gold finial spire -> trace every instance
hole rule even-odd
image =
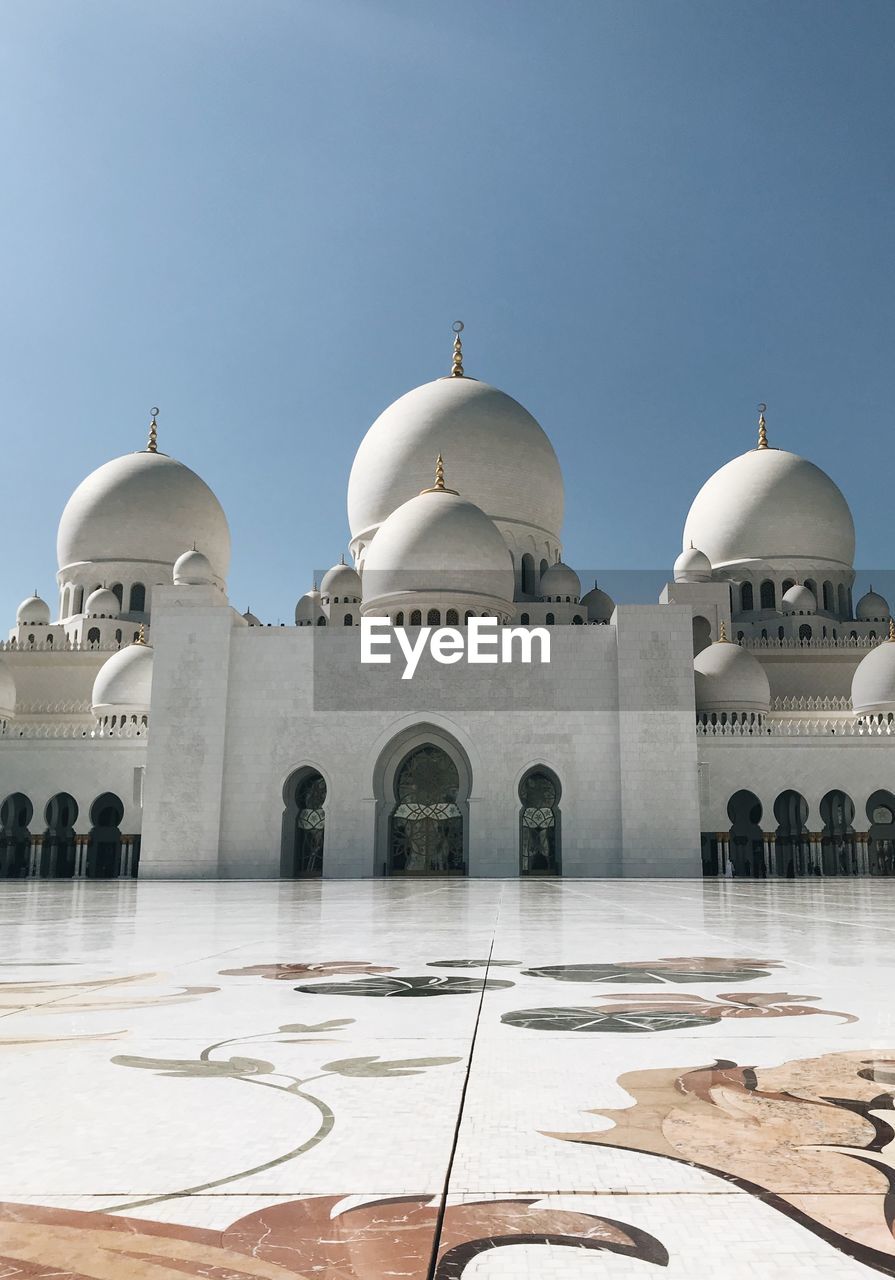
[[[464,377],[461,334],[464,328],[464,323],[458,320],[453,323],[452,328],[454,333],[453,352],[451,377]]]
[[[889,622],[888,635],[888,640],[895,642],[895,618],[890,616]]]
[[[443,456],[439,453],[436,460],[435,471],[435,482],[433,486],[423,489],[420,494],[433,493],[440,493],[457,494],[458,491],[446,487],[445,482],[445,473]]]
[[[139,629],[139,633],[137,639],[132,643],[145,646],[147,642],[145,636],[145,624],[141,623]]]
[[[758,438],[757,449],[765,449],[769,448],[766,430],[765,417],[767,406],[763,403],[758,406],[759,413],[758,426]]]
[[[158,407],[151,408],[151,420],[147,448],[148,452],[157,453],[157,416],[160,411]]]
[[[725,621],[723,619],[720,621],[719,634],[719,643],[730,643],[727,634]]]

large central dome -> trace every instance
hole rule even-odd
[[[195,545],[208,559],[217,578],[224,583],[230,560],[230,537],[226,518],[216,496],[200,477],[183,464],[166,455],[146,449],[111,460],[87,476],[73,493],[63,512],[57,533],[57,557],[60,570],[77,564],[110,561],[152,562],[171,566],[185,550]]]
[[[348,487],[348,513],[355,554],[369,542],[379,525],[396,509],[420,492],[430,481],[433,457],[443,454],[453,486],[501,526],[508,526],[515,538],[531,533],[537,541],[558,545],[563,515],[563,484],[559,464],[551,443],[537,421],[513,398],[487,384],[465,377],[444,377],[410,391],[388,407],[372,425],[360,445],[353,464]]]
[[[792,568],[803,562],[807,565],[852,568],[855,548],[854,526],[849,506],[835,482],[810,461],[784,450],[768,447],[754,449],[730,461],[707,480],[693,502],[684,527],[683,547],[693,546],[706,555],[715,569],[758,563]]]

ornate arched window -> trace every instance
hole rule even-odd
[[[772,580],[764,580],[760,585],[760,607],[763,609],[772,609],[776,608],[776,590],[775,585]]]
[[[754,607],[753,588],[751,582],[744,582],[741,587],[741,607],[742,611],[751,611]]]
[[[140,583],[136,583],[131,586],[129,612],[145,612],[146,590],[144,584]]]
[[[321,877],[324,857],[326,782],[316,769],[304,768],[291,776],[284,789],[285,808],[283,818],[281,854],[281,875],[286,878],[314,878]]]

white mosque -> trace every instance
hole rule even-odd
[[[36,594],[24,600],[0,655],[0,877],[294,878],[434,875],[701,876],[787,877],[895,874],[895,630],[887,601],[872,591],[853,604],[855,533],[849,506],[836,484],[813,463],[768,442],[763,408],[756,445],[709,477],[690,507],[672,580],[654,605],[617,604],[595,585],[587,591],[562,557],[563,479],[551,442],[536,420],[510,396],[465,374],[459,331],[450,374],[406,393],[379,416],[359,445],[348,483],[349,552],[296,605],[294,627],[271,626],[230,606],[225,588],[231,546],[227,520],[214,494],[194,472],[159,450],[154,410],[147,448],[109,461],[77,486],[59,520],[56,610]],[[550,662],[477,665],[424,652],[410,681],[396,664],[362,662],[364,617],[409,645],[427,628],[452,628],[458,644],[487,618],[499,637],[513,628],[549,628]]]

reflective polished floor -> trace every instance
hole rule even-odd
[[[0,1277],[88,1277],[99,1280],[295,1280],[594,1280],[598,1277],[866,1277],[895,1274],[895,1025],[895,882],[884,880],[774,882],[393,880],[364,882],[8,882],[0,884]]]

